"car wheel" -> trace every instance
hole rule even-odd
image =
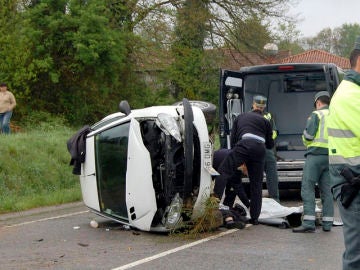
[[[189,102],[191,106],[193,106],[197,107],[201,109],[205,117],[206,121],[208,124],[212,124],[216,117],[216,105],[212,104],[213,103],[203,101],[195,100],[190,100]],[[181,105],[184,103],[181,101],[174,103],[175,106]]]
[[[185,198],[189,197],[191,193],[192,189],[193,164],[193,122],[194,120],[192,108],[190,103],[185,97],[183,100],[184,112],[185,132],[184,147],[185,161],[185,165],[184,172],[185,170],[184,179],[184,186]]]

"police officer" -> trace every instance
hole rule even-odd
[[[264,169],[266,176],[266,184],[270,199],[271,197],[278,202],[280,202],[279,197],[278,179],[277,170],[277,166],[274,149],[266,149],[265,160],[265,165]],[[247,197],[245,191],[241,182],[241,177],[244,175],[239,171],[229,180],[225,190],[225,197],[223,203],[225,205],[232,207],[235,201],[237,194],[244,206],[249,207],[247,203]],[[265,118],[270,122],[272,129],[272,137],[274,141],[278,134],[276,127],[275,122],[270,112],[264,112],[266,105],[266,97],[260,95],[256,95],[253,99],[253,103],[252,108],[256,108],[262,111]],[[219,155],[224,154],[225,148],[220,154],[215,152],[214,157],[215,161],[215,154],[219,156]]]
[[[302,225],[293,229],[295,233],[315,232],[315,222],[316,218],[315,213],[315,187],[318,182],[322,204],[322,229],[327,232],[331,231],[333,220],[334,211],[332,194],[331,193],[329,171],[328,156],[327,117],[329,113],[328,106],[330,102],[330,94],[326,91],[321,91],[316,94],[314,100],[315,111],[313,111],[307,121],[306,127],[303,133],[302,139],[304,144],[307,148],[305,165],[303,171],[303,177],[301,187],[301,192],[304,208],[304,212]]]
[[[347,71],[344,78],[333,96],[329,109],[330,113],[328,122],[329,144],[329,152],[330,174],[333,193],[334,197],[337,201],[342,220],[344,224],[343,229],[345,248],[343,255],[343,270],[351,270],[360,269],[360,192],[352,189],[348,190],[354,192],[354,196],[352,201],[347,208],[342,205],[341,198],[346,196],[345,192],[347,184],[347,181],[341,174],[344,168],[349,169],[355,177],[360,174],[360,36],[356,40],[354,48],[350,55],[351,70]]]
[[[231,135],[231,142],[232,150],[219,167],[218,172],[221,174],[215,179],[214,194],[216,197],[221,198],[228,181],[240,165],[244,164],[246,165],[250,182],[250,223],[257,225],[259,216],[261,211],[262,197],[262,184],[264,168],[265,148],[271,149],[274,145],[274,142],[272,138],[272,129],[269,121],[263,117],[262,110],[256,107],[252,111],[240,115],[235,119]],[[267,101],[265,97],[259,96],[256,100],[258,104],[265,105]]]

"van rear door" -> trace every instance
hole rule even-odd
[[[219,120],[220,142],[221,148],[230,148],[230,132],[232,128],[233,121],[237,116],[245,111],[244,100],[243,75],[241,72],[237,71],[225,70],[221,70],[220,83],[219,111]]]

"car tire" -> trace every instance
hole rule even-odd
[[[184,149],[185,166],[184,171],[184,192],[185,198],[191,197],[190,196],[192,189],[193,166],[193,153],[194,149],[193,142],[193,124],[194,118],[191,103],[185,98],[183,99],[184,113],[185,130]]]
[[[188,100],[192,107],[193,106],[197,107],[201,109],[205,117],[207,124],[211,124],[215,121],[216,117],[216,105],[212,104],[213,103],[203,101],[195,100]],[[182,105],[182,101],[180,101],[173,104],[174,106]]]

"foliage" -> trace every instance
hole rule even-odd
[[[13,74],[6,74],[2,76],[11,81],[10,85],[16,86],[14,92],[19,101],[19,107],[24,106],[33,109],[45,110],[54,114],[64,113],[70,122],[83,122],[96,117],[99,113],[109,107],[109,103],[105,104],[98,100],[108,100],[111,104],[114,96],[118,96],[119,75],[124,66],[125,51],[123,34],[116,29],[111,28],[108,16],[109,11],[106,6],[104,1],[92,1],[88,2],[43,0],[33,2],[28,6],[24,6],[24,12],[20,14],[22,18],[19,22],[21,30],[15,32],[22,42],[18,44],[8,57],[16,58],[16,52],[29,52],[25,54],[21,53],[23,63],[16,65],[23,75],[14,76],[18,81],[8,79],[12,78]],[[7,69],[6,72],[10,72],[14,69]],[[15,35],[8,35],[15,39]]]
[[[116,111],[120,100],[127,99],[134,108],[150,105],[170,103],[185,97],[192,99],[203,99],[217,104],[218,70],[220,66],[208,49],[224,46],[259,51],[271,36],[268,27],[270,18],[276,18],[283,21],[289,21],[284,12],[292,1],[280,0],[263,0],[247,1],[179,0],[173,1],[161,0],[141,1],[137,0],[121,1],[32,0],[28,1],[10,0],[0,0],[2,5],[0,31],[2,38],[0,42],[0,56],[4,61],[0,62],[0,80],[7,81],[19,104],[13,118],[17,120],[25,118],[34,110],[45,111],[55,115],[63,115],[70,124],[77,125],[94,122],[108,113]]]
[[[356,39],[359,35],[360,31],[360,24],[356,23],[352,24],[346,24],[346,23],[339,27],[334,29],[334,37],[335,37],[333,46],[335,55],[336,54],[347,58],[351,55],[350,54],[354,47],[354,44]]]
[[[274,36],[275,40],[277,40],[277,43],[279,50],[288,50],[292,52],[292,54],[297,54],[303,52],[304,50],[299,43],[299,38],[300,32],[296,29],[296,25],[292,22],[287,22],[285,23],[280,23]]]
[[[304,41],[304,47],[307,49],[317,49],[324,50],[337,55],[348,58],[354,46],[355,41],[360,32],[360,24],[355,23],[353,24],[344,24],[334,29],[328,28],[322,30],[314,37],[306,38]]]
[[[254,16],[243,21],[235,21],[233,29],[229,29],[229,42],[240,51],[245,52],[262,52],[264,45],[272,41],[271,33],[269,29],[270,25],[265,23],[258,17]]]
[[[0,161],[0,212],[19,211],[41,206],[54,205],[69,202],[77,201],[81,199],[81,194],[78,177],[72,174],[72,170],[69,165],[70,157],[66,147],[66,141],[74,132],[72,129],[60,124],[56,127],[49,128],[50,123],[59,123],[58,119],[49,119],[46,123],[33,122],[38,124],[29,129],[24,127],[21,133],[16,133],[6,136],[1,136],[0,150],[3,157]],[[39,118],[48,116],[39,114]]]

